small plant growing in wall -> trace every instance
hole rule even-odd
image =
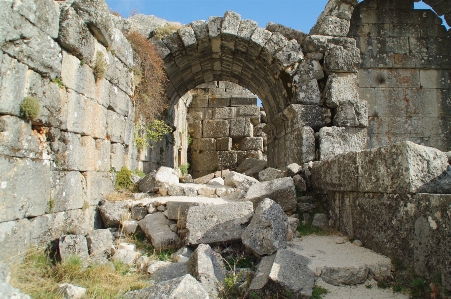
[[[103,52],[97,50],[95,62],[93,69],[93,73],[95,78],[96,83],[99,80],[103,79],[105,75],[107,66],[108,65],[105,59]]]
[[[23,99],[23,100],[20,105],[20,112],[21,116],[27,120],[31,121],[37,119],[40,113],[40,109],[41,109],[39,101],[36,97],[28,96]]]
[[[163,139],[164,136],[169,133],[172,132],[172,128],[164,123],[165,122],[161,120],[155,119],[147,125],[141,124],[136,124],[134,134],[134,143],[140,152],[146,146],[152,147],[150,142],[157,142]]]
[[[180,164],[179,168],[183,176],[184,175],[188,174],[188,172],[190,165],[189,163],[181,165]]]

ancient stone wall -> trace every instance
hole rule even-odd
[[[360,97],[368,102],[369,116],[368,139],[369,148],[379,147],[398,141],[407,140],[445,150],[451,148],[451,98],[450,94],[451,42],[449,35],[440,18],[432,10],[414,10],[414,1],[365,0],[357,5],[352,17],[349,35],[355,38],[361,53],[362,60],[358,74]],[[451,4],[447,1],[424,1],[433,5],[441,16],[451,10]]]
[[[190,148],[191,157],[190,162],[193,177],[196,178],[218,170],[229,169],[234,169],[246,158],[250,157],[264,159],[263,155],[265,139],[262,130],[264,126],[261,122],[261,111],[257,104],[257,97],[244,88],[234,83],[220,81],[201,85],[190,91],[193,95],[193,100],[188,111],[189,131],[192,141]]]
[[[113,190],[113,175],[111,169],[119,170],[125,165],[132,169],[136,168],[136,152],[133,148],[133,106],[130,98],[133,93],[133,55],[131,47],[121,32],[113,27],[108,7],[103,1],[70,1],[71,5],[61,1],[46,0],[40,1],[17,1],[10,0],[2,2],[0,13],[0,47],[1,75],[0,80],[0,229],[0,260],[9,261],[22,256],[30,245],[50,241],[65,233],[83,234],[99,226],[96,210],[97,203]],[[40,101],[41,111],[38,118],[31,122],[23,119],[19,107],[25,96],[34,96]],[[101,67],[95,60],[104,57],[105,77],[94,78],[94,69]]]

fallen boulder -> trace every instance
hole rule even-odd
[[[307,266],[309,260],[305,257],[285,249],[279,249],[277,253],[271,256],[267,256],[263,257],[259,265],[254,279],[253,279],[249,288],[249,294],[255,294],[261,297],[286,296],[290,298],[302,299],[311,297],[314,284],[314,274]]]
[[[83,260],[87,260],[89,256],[88,249],[87,241],[85,237],[80,235],[65,235],[59,238],[59,254],[62,261],[64,261],[74,256],[79,256]]]
[[[103,257],[107,258],[110,254],[113,243],[113,237],[109,229],[99,229],[93,231],[88,234],[86,238],[89,251],[91,257]]]
[[[119,227],[121,221],[130,218],[130,214],[129,209],[130,209],[131,201],[121,201],[111,202],[106,200],[102,202],[102,203],[99,209],[104,225],[108,228],[113,227]]]
[[[158,212],[151,214],[147,215],[143,220],[139,221],[139,225],[146,235],[146,236],[151,242],[153,247],[157,250],[167,249],[175,246],[181,242],[177,234],[170,229],[170,225],[169,221],[166,217],[162,212]]]
[[[170,280],[164,281],[147,288],[126,293],[123,297],[125,299],[161,299],[159,298],[176,299],[180,298],[189,299],[209,299],[208,293],[204,290],[199,282],[189,274],[184,275],[184,276]]]
[[[179,179],[177,171],[172,168],[161,166],[158,170],[155,175],[155,180],[157,184],[165,183],[166,184],[170,186],[171,185],[179,183]]]
[[[244,231],[242,238],[243,244],[255,254],[259,256],[274,254],[278,249],[287,247],[288,223],[288,218],[280,205],[270,199],[266,198],[259,204],[255,210],[255,213],[250,223]]]
[[[153,193],[158,192],[159,188],[159,186],[156,182],[155,178],[156,172],[154,171],[152,171],[139,181],[138,186],[139,191],[147,193]]]
[[[244,190],[248,190],[250,186],[254,185],[255,184],[259,181],[254,178],[245,175],[232,171],[225,177],[225,182],[223,183],[227,186],[230,186],[235,188],[239,188]]]
[[[282,207],[284,211],[290,211],[296,209],[296,192],[292,177],[285,177],[265,182],[260,182],[253,185],[249,188],[246,195],[244,199],[252,202],[255,208],[264,198],[269,198],[273,200],[278,203]]]
[[[269,167],[263,170],[258,173],[258,178],[260,182],[269,181],[279,178],[285,177],[286,176],[286,172],[273,168]]]
[[[211,243],[237,241],[241,240],[241,236],[244,230],[245,224],[249,222],[253,215],[253,206],[250,201],[229,203],[219,205],[214,205],[194,206],[190,207],[187,214],[186,227],[188,231],[187,238],[187,244],[193,244]]]
[[[225,268],[221,256],[211,249],[210,245],[204,244],[200,244],[188,260],[187,265],[188,272],[196,278],[207,292],[211,298],[217,298],[219,291],[223,286],[225,275]]]
[[[267,161],[253,158],[247,158],[237,167],[236,171],[245,175],[254,177],[261,171],[266,168],[267,164]]]

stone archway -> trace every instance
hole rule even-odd
[[[321,128],[334,125],[338,127],[366,127],[366,106],[359,102],[357,94],[351,94],[352,99],[343,99],[343,92],[356,90],[357,79],[355,75],[358,58],[355,40],[350,38],[319,35],[308,35],[281,25],[269,24],[265,29],[257,26],[257,22],[250,20],[242,20],[240,15],[229,10],[223,17],[210,17],[208,21],[196,21],[159,40],[153,41],[163,61],[169,80],[167,93],[171,107],[190,90],[201,84],[216,81],[229,81],[247,88],[261,99],[267,115],[268,121],[265,131],[268,135],[268,165],[275,167],[283,167],[292,162],[303,163],[321,158],[315,135]],[[358,139],[363,140],[366,131],[344,128],[332,132],[336,135],[359,135]],[[364,142],[359,142],[358,149],[362,148]]]

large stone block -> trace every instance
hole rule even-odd
[[[227,136],[229,135],[229,122],[225,120],[204,120],[203,123],[203,137],[206,138],[215,138]]]
[[[191,149],[195,151],[215,151],[217,146],[216,143],[216,139],[212,138],[202,138],[200,139],[194,139],[192,145],[191,144]]]
[[[395,193],[409,194],[414,193],[447,193],[451,192],[449,185],[451,177],[451,171],[446,154],[436,149],[418,145],[411,142],[401,142],[384,147],[358,153],[349,153],[314,165],[312,172],[314,187],[326,190]]]
[[[273,200],[281,206],[285,210],[283,211],[288,211],[296,209],[296,193],[294,184],[293,179],[289,177],[275,179],[274,180],[265,182],[261,182],[251,185],[245,197],[245,200],[249,200],[253,203],[255,207],[265,198],[269,198]]]
[[[236,167],[237,161],[237,153],[232,151],[219,151],[218,154],[218,165],[219,169],[232,169]]]
[[[92,63],[92,58],[94,57],[95,45],[94,37],[93,37],[88,27],[76,13],[72,7],[64,7],[61,11],[59,32],[59,36],[58,36],[60,44],[64,49],[70,52],[79,59],[84,61],[89,64]]]
[[[13,10],[17,12],[24,17],[29,21],[47,34],[53,38],[57,38],[58,36],[59,19],[60,15],[59,8],[57,4],[50,0],[41,0],[37,1],[29,0],[24,1],[16,1],[13,5]]]
[[[281,206],[270,199],[265,199],[256,207],[254,215],[250,223],[243,232],[242,239],[243,244],[255,254],[258,256],[269,255],[273,254],[279,249],[284,249],[287,245],[288,223],[288,218]]]
[[[292,104],[283,111],[283,115],[290,120],[290,125],[293,127],[302,127],[307,126],[313,128],[314,130],[318,130],[323,127],[329,125],[331,122],[331,113],[329,109],[321,107],[314,105],[308,105]]]
[[[361,61],[360,55],[360,51],[357,47],[345,48],[341,46],[330,46],[325,53],[324,64],[325,71],[329,73],[336,72],[357,72],[358,67]]]
[[[7,55],[4,54],[2,58],[0,88],[0,112],[3,114],[12,114],[18,116],[20,112],[19,110],[20,104],[25,95],[26,89],[27,73],[28,67]]]
[[[242,139],[241,140],[239,144],[239,149],[244,151],[253,150],[258,150],[262,151],[263,149],[263,138],[261,137],[246,137]]]
[[[0,156],[0,205],[2,212],[0,215],[0,222],[13,220],[42,215],[49,209],[51,183],[50,161],[46,160],[23,159]],[[35,187],[39,184],[39,188]]]
[[[52,187],[50,196],[50,200],[52,200],[52,208],[50,212],[59,212],[67,210],[79,209],[83,207],[86,201],[87,203],[88,201],[86,189],[86,180],[84,176],[79,172],[75,171],[68,172],[64,172],[54,171],[52,174]]]
[[[109,257],[111,249],[113,245],[113,235],[109,229],[99,229],[93,231],[86,236],[89,253],[91,257]]]
[[[279,249],[275,255],[263,257],[257,269],[256,274],[249,287],[249,292],[257,294],[261,296],[270,296],[270,297],[288,294],[292,298],[311,298],[314,281],[314,273],[308,267],[309,260],[307,258],[285,249]]]
[[[84,236],[76,235],[66,235],[59,238],[58,248],[58,252],[60,257],[62,261],[68,261],[71,257],[75,256],[79,256],[82,260],[86,261],[89,257],[87,241]]]
[[[163,281],[152,286],[139,290],[127,292],[124,296],[125,299],[147,298],[149,296],[156,298],[169,298],[200,299],[209,299],[209,295],[198,281],[190,275],[187,274],[181,277],[169,280]]]
[[[218,205],[193,206],[188,211],[186,223],[186,228],[188,229],[187,242],[190,244],[215,243],[235,241],[239,241],[243,232],[245,224],[249,222],[253,215],[253,207],[251,202],[238,202]]]
[[[162,212],[158,212],[151,214],[147,215],[143,220],[139,221],[139,227],[143,230],[147,237],[151,242],[153,247],[157,250],[161,250],[175,247],[180,244],[180,239],[178,235],[170,229],[169,225],[169,221]]]
[[[351,152],[360,151],[366,149],[367,139],[367,130],[363,128],[341,127],[325,127],[320,130],[319,135],[319,156],[320,160],[326,160],[331,158],[339,154]]]
[[[232,171],[226,175],[225,180],[225,185],[228,186],[245,190],[249,189],[249,187],[259,182],[255,178],[242,174]]]
[[[193,152],[192,155],[193,162],[192,169],[195,171],[204,171],[213,172],[217,170],[218,166],[218,152],[216,151],[209,151],[205,152]]]
[[[115,202],[105,201],[100,205],[99,210],[104,224],[106,228],[115,227],[119,227],[122,221],[130,219],[130,210],[131,202],[127,200],[128,201],[119,201]]]
[[[187,263],[187,271],[196,278],[207,292],[211,298],[217,298],[219,291],[223,286],[226,273],[224,264],[220,255],[211,249],[213,248],[206,244],[200,244],[190,257]]]
[[[65,51],[63,51],[61,78],[64,85],[65,86],[77,92],[78,93],[83,94],[90,98],[95,98],[96,83],[92,69],[86,64],[81,64],[79,59]]]
[[[217,138],[216,141],[216,150],[219,151],[230,151],[232,148],[232,138],[227,137],[223,137],[221,138]]]
[[[253,135],[253,125],[251,124],[249,119],[243,118],[236,118],[230,120],[230,137],[236,138],[247,137],[252,137]]]
[[[213,110],[213,114],[214,118],[219,119],[232,119],[236,117],[236,112],[237,108],[235,107],[222,107],[220,108],[214,108]]]

